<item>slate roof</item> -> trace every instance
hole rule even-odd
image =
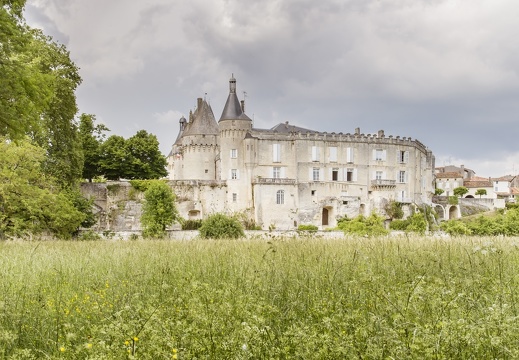
[[[236,79],[233,77],[231,77],[230,82],[230,91],[219,121],[226,120],[245,120],[252,121],[243,111],[241,104],[236,94]]]
[[[199,99],[198,106],[193,115],[192,121],[186,124],[186,128],[183,132],[182,137],[190,135],[218,135],[219,131],[218,125],[215,119],[211,106],[204,99]]]

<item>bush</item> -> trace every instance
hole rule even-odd
[[[143,206],[143,212],[141,218],[141,222],[143,229],[143,237],[151,237],[160,238],[165,236],[167,227],[178,220],[178,213],[175,206],[175,196],[169,186],[164,181],[158,180],[149,181],[148,189],[144,193],[145,198],[145,202]]]
[[[211,215],[206,219],[202,221],[202,225],[199,229],[199,233],[202,238],[221,239],[226,238],[230,238],[234,239],[243,237],[245,236],[244,232],[243,227],[239,220],[234,217],[232,217],[219,213]]]
[[[451,220],[449,221],[443,222],[440,227],[441,229],[450,235],[470,235],[472,231],[468,228],[466,224],[458,220]]]
[[[350,233],[358,235],[366,236],[374,236],[385,235],[389,232],[384,228],[384,219],[380,216],[374,213],[372,213],[369,217],[365,217],[362,215],[350,220],[346,218],[343,218],[338,221],[338,228],[346,233]]]
[[[202,225],[202,219],[197,219],[193,220],[185,220],[183,221],[181,226],[182,230],[198,230]]]
[[[318,228],[317,226],[311,224],[308,224],[304,225],[299,225],[297,229],[298,232],[306,232],[313,233],[317,232]]]

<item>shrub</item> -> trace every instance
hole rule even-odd
[[[373,212],[369,217],[365,217],[362,215],[360,215],[355,218],[350,220],[346,218],[339,219],[338,224],[338,228],[346,233],[350,233],[358,235],[366,236],[372,236],[385,235],[389,232],[384,228],[384,219],[380,216]]]
[[[143,229],[143,237],[155,237],[159,238],[164,237],[166,231],[166,227],[174,223],[178,218],[178,213],[175,206],[175,197],[171,189],[164,181],[156,180],[151,180],[145,194],[145,202],[143,206],[143,212],[141,218],[141,222]]]
[[[193,220],[185,220],[183,221],[181,226],[182,230],[198,230],[202,225],[202,219],[197,219]]]
[[[216,213],[203,220],[200,228],[199,229],[200,236],[203,238],[219,239],[228,238],[236,239],[245,236],[242,224],[235,217],[231,217],[220,213]]]
[[[440,227],[441,229],[450,235],[470,235],[472,231],[468,228],[466,224],[458,220],[451,220],[449,221],[443,222]]]
[[[317,226],[311,224],[308,224],[304,225],[299,225],[297,231],[300,232],[307,232],[312,233],[317,232],[318,228]]]

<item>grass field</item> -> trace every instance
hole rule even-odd
[[[185,241],[0,242],[0,359],[353,359],[519,359],[519,249],[515,243],[518,239],[492,238],[432,239],[434,238],[399,238],[326,240],[306,239],[227,241]]]

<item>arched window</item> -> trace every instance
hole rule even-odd
[[[284,204],[284,190],[278,190],[276,194],[276,203],[279,204]]]

